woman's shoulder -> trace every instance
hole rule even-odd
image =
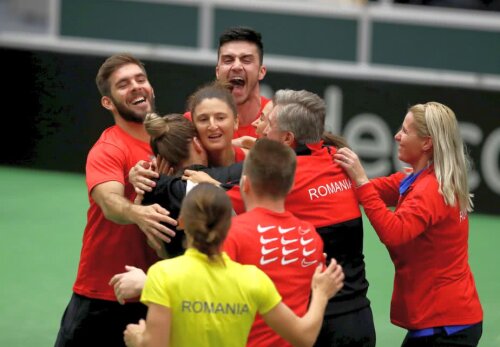
[[[415,188],[421,189],[425,191],[432,189],[436,191],[438,190],[439,186],[434,170],[428,169],[427,169],[420,174],[416,181]]]

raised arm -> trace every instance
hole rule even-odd
[[[128,324],[126,329],[124,332],[124,340],[127,347],[168,347],[170,341],[171,319],[171,309],[167,307],[157,304],[152,303],[148,304],[147,325],[144,320],[140,320],[138,324]]]
[[[346,172],[357,187],[365,184],[369,182],[369,180],[363,167],[356,153],[350,149],[346,147],[338,149],[337,154],[334,154],[334,159]]]
[[[287,305],[282,302],[267,313],[262,315],[265,322],[282,337],[288,341],[294,346],[312,346],[315,342],[318,336],[323,320],[324,312],[329,299],[335,295],[343,287],[344,274],[340,265],[332,258],[328,267],[323,272],[320,265],[318,266],[312,280],[312,296],[309,308],[306,314],[302,317],[298,317]]]

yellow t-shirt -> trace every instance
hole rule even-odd
[[[254,265],[244,265],[234,262],[223,252],[224,265],[210,262],[207,256],[190,247],[183,256],[161,261],[150,267],[140,301],[146,304],[153,303],[171,308],[172,316],[170,346],[174,347],[185,346],[245,346],[250,329],[255,317],[256,313],[265,314],[281,302],[281,297],[269,277]]]

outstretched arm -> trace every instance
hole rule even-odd
[[[126,272],[114,275],[110,281],[109,280],[109,285],[113,286],[115,294],[119,303],[124,304],[126,299],[136,298],[140,296],[146,280],[146,275],[142,269],[131,266],[125,265]]]
[[[312,280],[312,296],[309,308],[307,312],[302,318],[297,316],[289,307],[282,302],[270,311],[262,316],[265,322],[282,337],[288,341],[294,346],[312,346],[318,337],[323,320],[324,313],[328,300],[332,297],[342,288],[344,279],[344,274],[340,265],[332,258],[328,267],[323,272],[321,269],[322,265],[318,266]]]
[[[255,143],[257,139],[254,137],[245,135],[238,138],[232,139],[232,144],[243,149],[248,149],[252,148]]]
[[[156,204],[145,206],[135,204],[128,200],[124,195],[124,186],[120,183],[116,181],[109,181],[96,186],[92,189],[91,196],[102,210],[106,218],[118,224],[136,224],[145,234],[151,246],[156,250],[160,250],[163,246],[159,240],[170,242],[170,237],[175,236],[175,231],[160,223],[169,224],[173,226],[177,226],[177,221],[169,216],[169,211]]]

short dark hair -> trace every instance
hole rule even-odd
[[[220,35],[219,39],[218,54],[218,58],[220,55],[220,48],[225,44],[229,42],[238,41],[244,41],[252,43],[256,45],[258,49],[260,65],[263,61],[264,51],[261,34],[252,28],[243,26],[236,26],[228,28]]]
[[[251,180],[252,187],[257,194],[268,197],[272,197],[276,199],[283,198],[288,194],[294,182],[296,166],[296,154],[290,147],[276,141],[265,138],[260,138],[250,150],[245,159],[243,169],[243,174],[247,176]]]

